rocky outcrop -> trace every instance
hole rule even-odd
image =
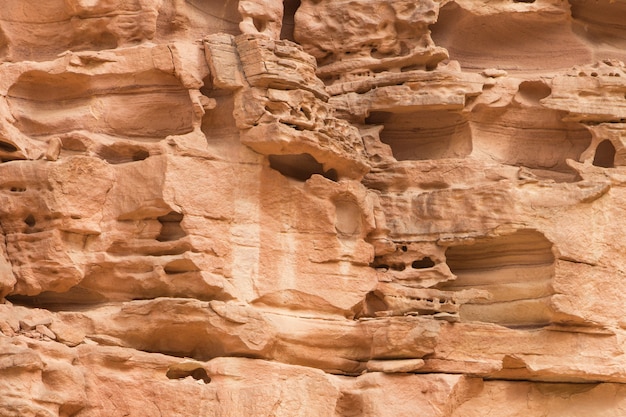
[[[237,1],[163,0],[121,1],[54,0],[42,5],[11,0],[0,12],[0,328],[0,416],[372,416],[623,416],[626,412],[626,323],[622,313],[626,291],[624,223],[626,200],[626,80],[623,3],[606,0],[469,1],[245,0]]]

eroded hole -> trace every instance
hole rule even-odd
[[[364,302],[363,300],[361,311],[356,314],[356,317],[374,317],[376,312],[388,310],[388,305],[385,303],[383,294],[377,291],[372,291],[367,293]]]
[[[168,263],[164,267],[164,272],[169,275],[181,274],[188,272],[195,272],[199,271],[199,269],[194,262],[188,259],[178,259]]]
[[[204,368],[198,368],[191,370],[173,369],[169,369],[166,374],[167,378],[172,379],[183,379],[189,377],[191,377],[196,380],[202,381],[206,384],[210,383],[211,379],[208,374]]]
[[[132,160],[135,161],[139,161],[147,159],[149,156],[150,155],[148,151],[142,150],[135,152],[132,156]]]
[[[17,147],[12,144],[2,141],[0,141],[0,151],[9,152],[15,152],[19,149]]]
[[[539,81],[525,81],[519,84],[518,91],[518,96],[523,101],[530,105],[537,105],[541,99],[548,97],[552,91],[550,87],[543,82]]]
[[[533,325],[541,326],[548,324],[552,320],[551,297],[554,293],[552,279],[554,275],[555,259],[552,250],[552,244],[542,233],[532,230],[520,230],[510,235],[484,239],[471,245],[452,246],[446,250],[446,261],[451,271],[457,278],[437,286],[439,290],[456,291],[473,289],[482,291],[484,295],[461,305],[460,316],[463,321],[474,321],[489,322],[511,327]]]
[[[36,221],[33,215],[31,214],[29,214],[24,220],[25,224],[29,227],[33,227],[36,225]]]
[[[425,257],[420,260],[417,260],[413,261],[411,265],[413,269],[424,269],[434,267],[435,265],[434,261],[429,257]]]
[[[607,168],[614,168],[614,160],[616,151],[614,145],[608,140],[604,140],[597,146],[595,154],[593,164],[595,166]]]
[[[161,229],[160,233],[157,237],[156,240],[160,242],[173,241],[180,239],[186,236],[187,234],[181,226],[181,222],[183,219],[183,214],[175,212],[171,212],[166,215],[158,217],[157,219],[161,224]]]
[[[259,19],[257,18],[253,18],[253,23],[255,27],[260,33],[264,32],[267,26],[267,22],[264,20]]]
[[[276,170],[285,176],[300,181],[305,181],[315,174],[321,175],[333,181],[337,181],[338,177],[336,170],[332,169],[325,171],[322,164],[319,163],[314,157],[306,153],[305,154],[287,155],[269,155],[270,167]]]
[[[403,271],[406,269],[406,265],[402,263],[399,263],[390,265],[391,270],[399,271]]]
[[[297,10],[300,6],[301,2],[300,0],[284,0],[284,10],[282,26],[281,30],[280,39],[286,39],[295,42],[294,34],[295,22],[295,14]]]
[[[111,164],[120,164],[144,160],[149,157],[150,153],[146,150],[132,146],[113,146],[109,147],[102,147],[96,154]]]
[[[472,133],[465,117],[458,113],[446,111],[423,111],[406,113],[374,112],[366,119],[366,123],[385,126],[380,135],[381,141],[389,145],[395,158],[400,161],[405,160],[420,160],[454,158],[461,158],[469,155],[472,150]]]

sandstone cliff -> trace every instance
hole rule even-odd
[[[497,416],[625,416],[626,405],[626,123],[626,0],[50,0],[43,2],[5,0],[0,10],[0,381],[0,417],[191,416],[448,417]]]

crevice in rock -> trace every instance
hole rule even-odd
[[[510,235],[488,238],[469,245],[452,246],[446,250],[446,261],[451,271],[457,278],[437,286],[440,290],[455,291],[474,289],[485,290],[491,295],[490,299],[474,300],[462,305],[460,309],[461,321],[489,322],[511,327],[522,326],[540,326],[550,324],[553,315],[550,306],[550,298],[554,293],[552,286],[552,279],[554,275],[555,259],[552,250],[552,243],[542,234],[533,230],[520,230]]]
[[[454,158],[462,158],[468,156],[472,151],[472,134],[468,122],[459,112],[443,111],[428,111],[395,113],[391,112],[372,112],[366,120],[366,124],[381,125],[385,127],[380,134],[381,141],[390,146],[394,157],[399,161],[408,160],[420,160]]]
[[[295,22],[295,14],[301,3],[301,0],[284,0],[284,10],[282,26],[281,30],[280,39],[284,39],[289,40],[295,42],[294,36]]]
[[[12,152],[16,152],[18,149],[16,146],[10,143],[4,141],[0,141],[0,151],[12,153]]]
[[[20,150],[15,144],[9,142],[9,140],[5,138],[5,140],[0,140],[0,162],[6,162],[16,160],[22,160],[27,158],[24,155]]]
[[[288,155],[268,155],[270,167],[276,170],[285,176],[300,181],[305,181],[315,174],[321,175],[333,181],[338,181],[338,176],[336,170],[332,169],[325,171],[322,164],[317,161],[314,157],[309,154],[305,153],[304,154]]]
[[[32,308],[44,308],[52,312],[69,311],[80,311],[90,309],[102,303],[106,302],[106,299],[101,295],[93,291],[76,286],[71,288],[65,292],[58,292],[46,291],[34,296],[29,296],[16,294],[7,296],[6,299],[16,305]]]

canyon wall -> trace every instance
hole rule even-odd
[[[213,417],[310,416],[323,417],[626,416],[626,72],[626,0],[52,0],[41,2],[5,0],[0,12],[0,397],[0,417],[192,416]]]

